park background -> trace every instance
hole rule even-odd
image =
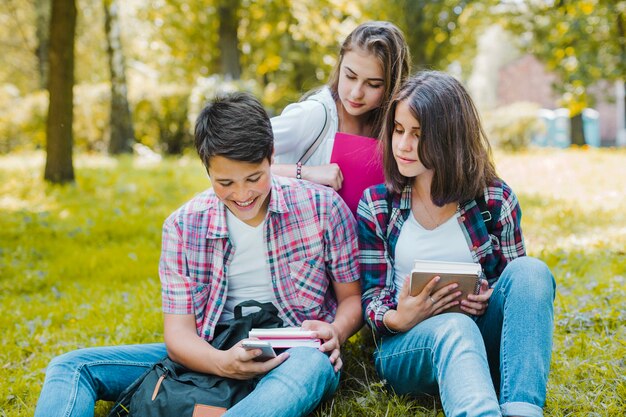
[[[32,416],[48,361],[56,355],[79,347],[162,341],[158,268],[161,224],[167,215],[210,183],[191,146],[193,120],[204,100],[219,92],[242,90],[257,94],[272,115],[326,81],[336,59],[339,42],[361,21],[390,20],[403,30],[411,48],[414,71],[425,68],[448,71],[463,81],[477,102],[494,149],[498,172],[518,193],[524,213],[522,224],[529,253],[546,261],[557,278],[554,350],[545,413],[549,416],[620,416],[626,414],[626,216],[626,161],[624,119],[624,86],[626,70],[626,2],[612,0],[442,1],[182,0],[3,0],[0,7],[0,239],[0,416]],[[371,341],[361,333],[344,347],[346,367],[338,396],[315,411],[315,416],[435,416],[442,413],[437,398],[400,398],[384,390],[371,365]],[[110,404],[100,403],[96,415],[104,416]]]

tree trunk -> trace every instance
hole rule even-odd
[[[239,24],[239,18],[237,14],[239,8],[240,0],[220,0],[218,5],[219,25],[219,37],[218,46],[220,50],[221,58],[221,66],[223,75],[227,79],[238,80],[241,75],[240,52],[238,46],[238,41],[237,32]]]
[[[134,130],[132,122],[132,118],[127,97],[127,87],[125,73],[125,65],[121,42],[121,27],[119,19],[119,4],[117,0],[103,0],[103,4],[105,13],[105,30],[107,41],[107,51],[111,80],[110,136],[109,140],[108,151],[111,154],[132,153],[132,144],[135,140]]]
[[[617,132],[616,145],[621,146],[626,145],[625,140],[626,142],[626,80],[623,80],[624,84],[624,93],[622,97],[623,102],[621,107],[623,111],[618,117],[622,116],[622,120],[617,122]],[[624,61],[624,57],[626,57],[626,42],[623,41],[626,39],[626,28],[624,23],[626,20],[626,12],[622,12],[617,15],[617,24],[619,36],[622,41],[619,43],[622,57],[622,74],[624,74],[625,66],[623,65]]]
[[[586,141],[584,136],[583,123],[582,112],[570,118],[571,134],[571,144],[580,146],[585,145]]]
[[[72,132],[73,112],[74,56],[74,44],[76,20],[77,13],[75,0],[53,0],[52,4],[50,25],[49,78],[48,88],[49,94],[49,104],[46,128],[47,141],[46,145],[47,155],[44,178],[48,181],[55,183],[61,183],[74,181],[74,173],[72,159],[73,136]]]
[[[48,58],[49,52],[50,18],[51,7],[50,4],[50,0],[35,0],[36,18],[36,28],[37,48],[35,52],[37,57],[39,80],[39,87],[42,89],[46,89],[48,85],[49,62]]]

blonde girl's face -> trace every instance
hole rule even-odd
[[[397,164],[399,172],[404,176],[409,178],[413,178],[430,171],[420,162],[418,155],[418,145],[421,131],[419,123],[412,113],[406,100],[402,100],[396,105],[394,121],[394,128],[392,136],[392,147],[394,158]]]
[[[382,102],[384,93],[384,79],[383,70],[380,62],[374,55],[357,48],[348,52],[344,55],[340,68],[338,87],[338,93],[340,101],[347,112],[351,115],[357,117],[364,115],[380,106]]]

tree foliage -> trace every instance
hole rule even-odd
[[[368,8],[369,16],[379,19],[389,20],[397,24],[404,31],[411,52],[414,69],[445,69],[456,60],[460,65],[463,72],[468,73],[475,48],[475,38],[491,20],[490,7],[495,1],[489,0],[480,1],[466,0],[461,1],[453,0],[445,0],[436,2],[425,0],[401,0],[393,2],[371,2]]]
[[[562,82],[558,87],[563,94],[564,104],[568,105],[572,114],[579,114],[585,106],[593,105],[594,97],[590,96],[588,88],[599,80],[623,80],[626,73],[626,1],[606,0],[583,0],[579,1],[567,0],[532,0],[506,10],[503,21],[507,28],[519,34],[518,41],[521,47],[537,56],[547,65],[548,69],[558,74]]]

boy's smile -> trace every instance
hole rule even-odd
[[[242,162],[221,156],[214,156],[209,159],[208,172],[216,195],[237,218],[251,226],[257,226],[263,221],[266,215],[271,189],[271,180],[270,161],[266,159],[259,163]]]

